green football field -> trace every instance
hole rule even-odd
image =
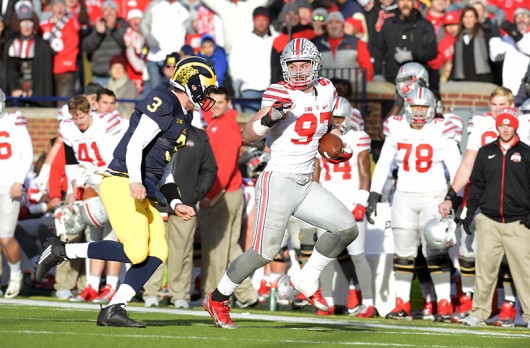
[[[530,330],[524,328],[502,329],[490,327],[470,328],[452,324],[433,323],[420,321],[406,322],[377,319],[362,320],[342,315],[331,317],[319,317],[308,311],[297,312],[287,311],[270,312],[266,310],[233,310],[233,320],[241,326],[238,330],[215,329],[209,316],[200,307],[187,310],[177,310],[171,307],[145,308],[140,304],[133,304],[128,307],[131,318],[147,321],[148,327],[144,329],[98,327],[96,323],[99,307],[93,304],[76,304],[33,297],[32,298],[0,299],[0,348],[9,347],[73,347],[77,348],[86,347],[213,347],[217,348],[230,347],[339,347],[346,346],[393,347],[530,347]]]

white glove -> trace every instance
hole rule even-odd
[[[42,194],[46,194],[48,190],[48,185],[49,177],[51,166],[48,164],[43,164],[39,173],[35,180],[35,182],[39,190]]]
[[[78,167],[78,169],[76,179],[76,186],[81,187],[79,186],[84,186],[89,179],[93,175],[97,172],[98,168],[96,166],[89,162],[81,162]]]
[[[394,55],[394,59],[400,64],[404,63],[405,62],[411,61],[413,60],[412,53],[413,52],[409,51],[405,48],[401,49],[400,47],[396,47],[396,52]]]

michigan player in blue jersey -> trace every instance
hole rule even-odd
[[[182,60],[176,65],[169,89],[155,89],[143,100],[137,103],[135,110],[131,117],[129,128],[114,151],[114,157],[109,165],[101,184],[100,195],[111,224],[120,242],[104,241],[63,245],[57,238],[50,238],[44,245],[44,251],[39,260],[35,275],[37,280],[43,277],[51,268],[65,260],[77,258],[90,258],[131,263],[132,267],[127,271],[125,278],[107,307],[101,309],[97,321],[97,326],[143,327],[147,324],[129,318],[125,308],[128,303],[167,257],[168,251],[163,220],[155,207],[155,203],[169,204],[177,216],[187,220],[196,214],[193,207],[182,204],[177,185],[172,181],[171,169],[168,165],[173,153],[185,145],[192,118],[191,111],[201,109],[207,111],[213,106],[214,102],[208,95],[217,86],[215,70],[204,59],[197,57],[189,57]]]

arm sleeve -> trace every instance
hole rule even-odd
[[[385,140],[381,153],[372,176],[372,179],[370,191],[375,192],[380,194],[387,179],[391,166],[395,159],[397,151],[395,144],[387,137]]]
[[[17,163],[15,179],[16,182],[23,184],[27,175],[31,168],[34,156],[33,153],[32,141],[26,126],[25,125],[21,125],[16,127],[17,131],[17,147],[19,150],[17,156],[19,158],[19,162]]]
[[[486,182],[483,174],[481,157],[481,151],[479,151],[470,178],[470,183],[468,193],[467,202],[468,214],[474,214],[479,205],[480,198],[484,191],[485,184]]]
[[[134,132],[131,137],[127,146],[126,157],[126,164],[128,171],[130,182],[142,182],[141,169],[143,150],[161,131],[156,122],[144,114],[143,114]]]
[[[195,198],[197,201],[203,199],[212,187],[215,181],[217,174],[218,168],[217,163],[214,156],[213,151],[209,142],[205,142],[204,147],[203,155],[201,160],[201,164],[197,181],[195,188]]]

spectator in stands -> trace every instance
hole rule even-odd
[[[513,23],[506,20],[502,23],[501,27],[507,34],[501,38],[499,37],[493,37],[490,41],[490,55],[493,61],[498,62],[502,62],[502,85],[514,91],[518,90],[522,77],[525,73],[530,62],[530,31],[530,10],[521,6],[514,13]]]
[[[4,47],[4,69],[6,78],[5,93],[14,97],[29,97],[33,96],[46,97],[54,96],[52,71],[53,67],[53,54],[49,44],[38,35],[31,2],[24,0],[17,3],[15,7],[16,12],[19,23],[19,31],[9,37]],[[53,102],[38,100],[31,103],[43,106],[51,106]]]
[[[368,47],[372,57],[374,57],[374,53],[377,49],[376,44],[379,35],[385,20],[396,16],[398,12],[397,3],[393,0],[359,0],[359,4],[363,7],[367,26],[369,40],[368,41]]]
[[[163,82],[157,87],[166,89],[170,87],[169,79],[173,76],[174,71],[176,64],[181,58],[181,57],[178,52],[174,52],[168,55],[167,55],[162,68],[162,72],[164,76]]]
[[[309,0],[296,0],[297,8],[300,21],[300,25],[305,26],[311,26],[312,15],[313,9],[312,5],[307,1]]]
[[[5,27],[5,23],[3,18],[0,17],[0,67],[4,66],[4,60],[5,58],[3,53],[4,51],[4,47],[7,40],[7,31]],[[0,68],[0,86],[1,86],[5,87],[6,85],[5,69]]]
[[[354,36],[344,34],[344,18],[341,12],[336,11],[328,14],[326,18],[326,34],[314,40],[316,46],[321,54],[321,62],[323,70],[322,76],[329,78],[337,77],[349,80],[360,80],[363,73],[367,80],[371,81],[373,77],[373,68],[369,51],[366,43]],[[364,72],[357,71],[360,67]]]
[[[210,34],[219,46],[224,46],[224,37],[222,21],[218,15],[202,4],[200,0],[185,0],[181,3],[187,8],[190,13],[190,19],[187,28],[186,43],[193,47],[195,52],[198,53],[200,49],[201,37],[205,34]]]
[[[253,13],[254,29],[241,38],[241,41],[234,43],[229,63],[232,80],[238,94],[243,98],[261,99],[263,93],[270,84],[271,52],[273,41],[277,33],[271,33],[270,26],[270,16],[266,7],[257,7]],[[255,112],[260,109],[261,103],[259,102],[249,103],[243,106],[243,112]],[[257,65],[261,69],[254,69]],[[251,60],[254,64],[248,64]]]
[[[92,81],[106,86],[110,77],[109,72],[109,63],[113,56],[125,54],[125,50],[124,35],[127,28],[127,24],[125,20],[117,17],[118,11],[118,6],[114,0],[106,0],[103,4],[103,17],[97,21],[91,33],[83,39],[82,46],[83,50],[87,53],[91,62]]]
[[[141,25],[141,31],[146,39],[146,43],[149,49],[147,57],[147,69],[149,78],[144,84],[144,95],[161,84],[163,78],[160,69],[167,55],[180,49],[185,44],[186,27],[185,23],[189,18],[189,11],[178,1],[161,0],[151,2],[144,12],[144,16]]]
[[[176,183],[180,188],[181,198],[184,204],[195,207],[198,201],[204,198],[212,186],[216,178],[217,170],[217,164],[206,132],[195,127],[191,127],[188,137],[187,145],[179,150],[174,156],[173,163],[173,175]],[[166,228],[166,236],[168,243],[168,273],[167,280],[169,293],[172,302],[176,308],[189,308],[190,293],[193,263],[193,242],[197,225],[195,216],[189,220],[185,220],[170,212]],[[146,307],[158,306],[160,296],[159,291],[161,287],[164,274],[164,266],[162,264],[144,287],[145,291],[143,296]]]
[[[398,15],[395,16],[385,21],[381,29],[381,35],[376,36],[376,50],[372,54],[374,58],[374,74],[379,75],[383,75],[386,81],[393,82],[397,74],[400,65],[412,61],[425,64],[430,60],[436,57],[437,52],[436,41],[432,25],[414,7],[416,0],[398,0]],[[430,78],[432,90],[438,91],[438,80],[434,81]]]
[[[271,53],[271,83],[276,83],[283,80],[283,75],[280,63],[280,57],[283,50],[290,40],[297,38],[305,38],[312,41],[316,36],[315,32],[313,30],[312,26],[308,25],[301,25],[297,5],[291,2],[286,3],[282,12],[283,20],[280,34],[274,39],[272,52]]]
[[[328,11],[324,8],[318,8],[313,11],[311,20],[311,24],[314,32],[317,37],[325,34],[325,22]]]
[[[126,71],[127,61],[123,56],[117,55],[112,58],[109,64],[110,76],[109,82],[106,86],[108,89],[114,92],[116,99],[126,99],[130,101],[118,102],[115,107],[118,113],[127,117],[131,115],[135,107],[135,102],[133,102],[139,98],[139,93],[135,84],[129,78]]]
[[[222,22],[224,35],[224,47],[227,53],[230,55],[233,45],[241,40],[241,36],[252,30],[252,13],[255,8],[259,6],[265,6],[268,1],[266,0],[251,0],[243,1],[221,0],[202,0],[202,3],[210,9],[220,17]]]
[[[194,53],[193,48],[189,45],[186,45],[182,46],[179,52],[178,52],[180,56],[180,59],[183,59],[191,56],[195,54]]]
[[[145,59],[147,54],[147,49],[145,46],[145,39],[140,30],[140,26],[143,16],[142,10],[136,9],[131,9],[127,15],[127,19],[129,26],[126,30],[124,37],[124,43],[126,48],[125,55],[127,59],[127,72],[130,79],[135,83],[140,94],[143,90],[143,76],[146,65]]]
[[[440,34],[444,34],[442,28],[444,24],[444,18],[447,8],[450,4],[451,0],[432,0],[430,7],[427,8],[424,13],[425,18],[432,24],[437,38],[440,37]]]
[[[216,288],[217,284],[221,279],[227,266],[243,252],[239,242],[243,209],[242,176],[238,166],[238,160],[242,142],[241,131],[236,121],[237,111],[232,108],[229,93],[226,88],[220,87],[209,95],[216,101],[212,109],[212,121],[208,123],[207,132],[218,167],[217,177],[212,188],[200,202],[200,209],[199,221],[201,227],[203,296],[206,296]],[[236,299],[244,306],[253,305],[258,301],[258,295],[248,277],[235,292]]]
[[[217,75],[217,81],[219,86],[224,86],[228,71],[228,61],[226,53],[223,47],[219,46],[216,42],[213,36],[209,34],[204,34],[201,38],[200,50],[197,55],[205,59],[211,63],[214,67]]]
[[[452,69],[452,63],[454,51],[454,45],[459,28],[459,15],[455,12],[447,12],[443,20],[443,25],[445,34],[438,44],[438,54],[436,58],[428,62],[428,65],[431,69],[440,71],[440,82],[442,83],[447,82],[450,73]]]
[[[66,12],[66,4],[65,0],[52,0],[52,12],[51,16],[48,20],[41,22],[40,28],[43,33],[43,38],[47,41],[54,52],[53,67],[55,94],[58,97],[70,97],[75,94],[75,82],[77,67],[77,56],[79,52],[79,32],[80,28],[79,21]],[[59,101],[57,106],[62,107],[67,101]]]
[[[5,107],[5,94],[0,89],[0,129],[2,129],[2,147],[0,159],[0,210],[0,239],[1,249],[8,262],[10,272],[9,283],[5,294],[5,298],[12,298],[18,295],[21,291],[23,275],[20,265],[20,247],[14,236],[20,209],[20,203],[23,192],[23,184],[33,162],[33,151],[32,142],[27,127],[27,122],[25,118],[19,111],[7,113]]]
[[[460,19],[459,31],[454,46],[454,53],[451,73],[448,80],[475,82],[488,82],[493,83],[495,82],[492,65],[489,54],[489,34],[483,28],[481,24],[478,20],[478,12],[472,7],[468,7],[463,10]]]
[[[517,94],[514,98],[514,102],[517,107],[521,106],[529,97],[530,99],[530,65],[528,65],[527,70],[525,74],[520,83]]]
[[[486,2],[485,0],[463,0],[456,2],[452,2],[447,9],[447,12],[451,12],[454,11],[459,12],[465,8],[469,6],[474,7],[477,11],[479,20],[484,26],[495,25],[499,26],[505,20],[506,16],[505,12],[501,8],[496,6],[490,1]],[[489,17],[492,16],[492,19]]]

